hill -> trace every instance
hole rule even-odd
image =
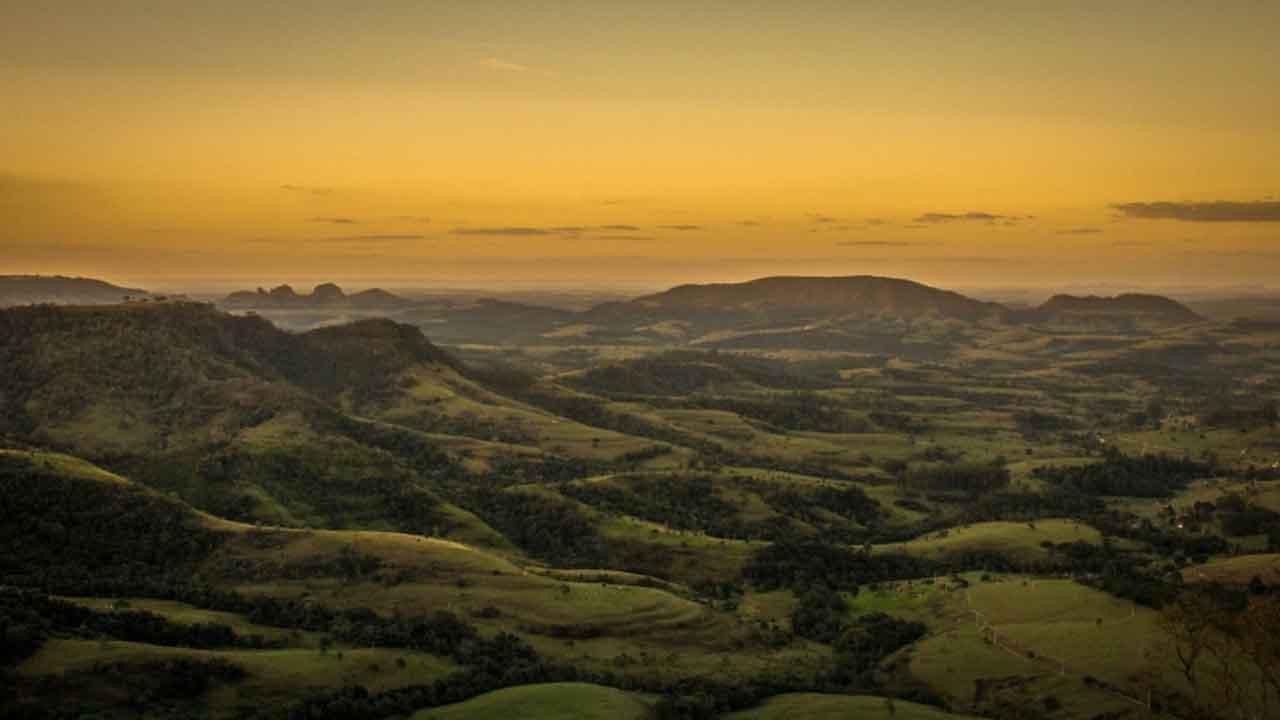
[[[1144,325],[1178,325],[1203,322],[1204,318],[1181,303],[1163,296],[1144,294],[1123,294],[1112,297],[1056,295],[1037,308],[1022,315],[1023,319],[1039,325],[1063,325],[1101,330],[1118,329],[1130,329]]]
[[[517,717],[527,720],[642,720],[651,717],[652,702],[642,696],[607,687],[582,683],[553,683],[522,686],[500,690],[457,704],[419,712],[413,716],[413,720],[486,720]]]
[[[865,316],[886,315],[909,319],[930,315],[974,321],[999,313],[1004,309],[996,304],[977,301],[954,292],[942,290],[907,280],[872,276],[822,277],[779,277],[764,278],[742,283],[690,285],[680,286],[664,292],[641,297],[625,303],[605,304],[590,312],[595,315],[649,315],[662,316],[674,313],[739,313],[758,316],[820,314],[834,313]]]
[[[811,693],[782,694],[768,700],[760,707],[727,715],[728,720],[839,720],[843,718],[857,718],[861,720],[875,720],[895,718],[899,720],[960,720],[961,716],[950,714],[940,709],[899,700],[895,702],[883,697],[863,696],[829,695]]]
[[[211,512],[240,520],[277,524],[390,529],[445,533],[483,525],[442,501],[431,487],[443,477],[466,474],[440,441],[404,428],[386,427],[344,413],[377,406],[407,391],[400,383],[409,371],[457,378],[456,361],[427,341],[417,329],[379,319],[294,336],[260,318],[231,316],[196,303],[151,303],[96,307],[28,307],[0,311],[0,363],[8,370],[0,381],[0,435],[15,443],[55,448],[101,462]]]
[[[120,304],[125,298],[144,298],[150,296],[146,290],[118,286],[101,280],[78,277],[21,275],[0,276],[0,307],[6,307],[46,303],[70,305]]]
[[[244,428],[257,425],[284,411],[298,411],[311,418],[341,396],[357,406],[395,392],[400,373],[419,365],[453,366],[454,362],[414,328],[376,319],[295,335],[280,330],[262,318],[230,316],[199,303],[173,302],[72,308],[26,307],[0,311],[0,358],[8,372],[0,382],[1,431],[19,438],[47,440],[79,450],[157,450],[228,439]]]
[[[141,487],[79,459],[63,455],[0,449],[0,513],[6,519],[0,525],[0,539],[5,550],[0,557],[0,584],[56,586],[110,579],[137,581],[175,571],[189,570],[209,556],[223,541],[225,535],[185,504]]]

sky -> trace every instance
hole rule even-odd
[[[50,0],[0,3],[0,272],[87,275],[130,281],[247,284],[319,279],[396,285],[658,287],[684,282],[741,280],[769,274],[879,274],[949,285],[1280,285],[1280,2],[937,2],[775,1],[336,2]]]

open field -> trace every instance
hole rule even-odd
[[[831,695],[808,693],[780,695],[770,699],[758,707],[726,715],[726,720],[843,720],[854,718],[862,720],[946,720],[971,717],[951,714],[936,708],[898,700],[889,700],[883,697]]]
[[[653,700],[646,696],[601,686],[579,683],[555,683],[523,686],[495,691],[458,704],[421,711],[412,716],[412,720],[503,720],[518,718],[532,720],[642,720],[650,716]]]
[[[199,650],[158,646],[127,642],[67,639],[50,641],[42,650],[19,666],[18,672],[28,677],[59,676],[66,678],[93,673],[96,664],[122,663],[127,665],[180,658],[220,659],[242,666],[248,674],[242,681],[212,687],[202,701],[209,705],[225,708],[256,702],[280,702],[310,689],[335,689],[358,683],[376,691],[430,682],[446,675],[456,667],[450,661],[422,653],[382,648],[336,649],[323,653],[315,649],[253,650]]]
[[[994,690],[993,681],[1016,677],[1024,679],[1003,689],[1014,699],[1054,694],[1068,704],[1069,718],[1097,707],[1123,708],[1133,702],[1110,692],[1082,687],[1082,677],[1093,676],[1136,695],[1135,674],[1150,666],[1156,638],[1154,612],[1067,580],[1051,580],[1002,575],[991,582],[975,581],[964,592],[963,612],[954,625],[930,635],[911,651],[910,674],[958,702],[980,705],[992,698],[975,695]]]
[[[1047,542],[1058,543],[1082,542],[1097,544],[1101,541],[1101,534],[1095,529],[1072,520],[1060,519],[1045,519],[1031,522],[1016,523],[999,521],[949,528],[907,542],[876,546],[885,550],[894,550],[931,557],[942,557],[950,554],[979,551],[993,552],[1022,560],[1045,559],[1049,554],[1040,544]]]
[[[1280,553],[1267,553],[1215,559],[1204,564],[1188,566],[1182,570],[1182,577],[1187,583],[1214,582],[1237,586],[1247,585],[1255,575],[1270,585],[1280,584]]]

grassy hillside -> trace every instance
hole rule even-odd
[[[641,720],[651,717],[653,701],[645,697],[611,688],[579,683],[557,683],[524,686],[496,691],[459,704],[419,712],[413,716],[413,720],[500,720],[506,718],[525,718],[529,720]]]
[[[969,716],[954,715],[935,708],[899,700],[891,700],[883,697],[826,695],[820,694],[787,694],[771,698],[759,707],[726,715],[729,720],[840,720],[851,718],[862,720],[944,720]]]

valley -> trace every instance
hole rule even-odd
[[[176,297],[111,304],[36,304],[0,310],[0,626],[6,639],[3,712],[15,717],[395,718],[584,717],[663,718],[1198,718],[1227,692],[1244,713],[1280,700],[1265,679],[1276,646],[1248,640],[1280,605],[1280,330],[1267,324],[1206,319],[1167,297],[1053,298],[1035,309],[1013,309],[907,281],[859,276],[696,286],[574,310],[501,302],[408,299],[386,292],[239,292],[217,306]],[[1188,642],[1234,657],[1229,682],[1205,660],[1189,670],[1175,661]]]

